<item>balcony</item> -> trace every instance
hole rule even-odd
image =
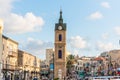
[[[7,70],[12,71],[17,70],[17,66],[16,65],[12,65],[8,64],[6,66],[6,63],[3,67],[3,70]]]
[[[13,51],[10,51],[8,55],[10,57],[17,57],[17,52]]]
[[[15,65],[8,65],[8,68],[6,69],[12,70],[16,70],[17,68],[17,66]]]

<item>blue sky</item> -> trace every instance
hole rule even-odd
[[[19,42],[19,48],[39,57],[39,58],[44,59],[45,59],[45,49],[48,48],[53,48],[54,46],[54,33],[55,23],[57,23],[58,22],[60,9],[62,9],[64,22],[67,23],[67,51],[68,51],[73,54],[77,54],[80,56],[97,56],[101,53],[105,51],[107,51],[120,48],[119,42],[120,32],[120,4],[119,6],[120,0],[76,0],[72,1],[68,0],[1,0],[0,3],[0,17],[3,19],[4,23],[4,35],[5,35]]]

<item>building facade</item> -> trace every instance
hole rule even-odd
[[[35,56],[33,56],[33,55],[21,50],[19,50],[18,53],[18,64],[19,68],[21,71],[20,70],[21,76],[21,78],[26,80],[30,80],[34,77],[40,77],[40,59]]]
[[[18,58],[17,60],[18,52],[18,42],[15,41],[3,35],[2,36],[3,45],[2,60],[3,65],[2,68],[3,66],[2,71],[4,75],[4,77],[9,77],[13,78],[18,75],[18,60],[17,62]]]
[[[120,50],[119,49],[117,50],[109,50],[111,51],[101,53],[100,57],[101,56],[105,58],[106,58],[107,62],[108,63],[113,64],[115,63],[116,64],[118,65],[116,66],[117,68],[120,67]],[[116,65],[112,65],[114,66]],[[112,62],[113,62],[113,63],[112,63]]]
[[[54,63],[54,78],[59,78],[59,80],[63,80],[64,78],[65,76],[66,78],[66,25],[64,22],[63,24],[62,11],[60,11],[60,15],[59,22],[55,24],[55,48]]]
[[[1,80],[2,76],[1,72],[2,74],[1,70],[2,72],[2,53],[3,47],[2,40],[2,36],[3,26],[3,22],[4,21],[0,20],[0,80]]]
[[[40,66],[41,60],[39,58],[35,57],[35,63],[36,61],[35,68],[35,76],[40,77],[40,70],[41,72],[40,68],[41,70]]]
[[[53,59],[54,53],[54,49],[46,49],[46,60],[48,64],[50,64],[50,60]]]
[[[42,80],[44,77],[49,75],[49,65],[46,60],[42,60],[40,64],[42,65],[40,65],[41,71],[40,70],[41,78]]]

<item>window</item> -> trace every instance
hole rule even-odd
[[[78,64],[79,66],[79,61]]]
[[[63,35],[59,34],[59,41],[62,41],[62,36]]]
[[[58,52],[58,58],[62,58],[62,51],[60,49]]]

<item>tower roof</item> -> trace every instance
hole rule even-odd
[[[66,32],[66,23],[63,23],[62,12],[62,10],[60,10],[60,14],[59,18],[58,23],[55,24],[55,30],[59,30],[58,27],[61,26],[62,26],[62,30],[65,30]]]
[[[62,10],[60,10],[60,14],[59,21],[60,24],[63,23],[62,12]]]

